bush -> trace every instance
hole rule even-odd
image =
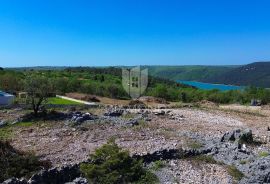
[[[242,179],[244,176],[245,175],[234,166],[232,165],[229,166],[227,166],[227,170],[229,174],[230,175],[236,180],[238,181]]]
[[[265,157],[269,156],[269,153],[264,151],[260,152],[259,153],[259,157]]]
[[[161,160],[158,160],[153,163],[154,164],[151,169],[155,171],[157,171],[165,167],[166,166],[165,162]]]
[[[35,155],[28,153],[24,153],[20,152],[12,147],[8,142],[0,141],[0,182],[2,182],[7,179],[13,177],[19,177],[17,178],[24,177],[29,178],[31,175],[45,167],[46,168],[50,166],[50,163],[46,162],[41,162]]]
[[[130,183],[155,183],[158,181],[156,176],[149,171],[144,168],[142,161],[139,161],[130,157],[128,152],[121,150],[112,140],[95,151],[95,154],[90,155],[90,159],[91,159],[90,163],[85,163],[80,165],[80,169],[87,179],[88,179],[89,183],[109,184]]]

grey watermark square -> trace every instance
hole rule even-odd
[[[122,68],[122,84],[124,89],[129,95],[132,99],[136,99],[140,97],[145,91],[147,89],[148,83],[148,69],[141,70],[141,66],[137,66],[130,69]]]

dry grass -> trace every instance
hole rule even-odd
[[[98,97],[98,100],[99,98],[101,104],[110,105],[128,105],[130,101],[131,100],[125,100],[115,99],[104,97]]]

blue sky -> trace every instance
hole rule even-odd
[[[264,0],[257,1],[245,0],[112,0],[30,0],[26,1],[20,0],[0,0],[0,66],[8,67],[25,66],[93,66],[122,65],[218,65],[243,64],[258,61],[265,61],[270,60],[270,0]]]

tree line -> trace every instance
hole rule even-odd
[[[34,80],[37,84],[47,84],[41,88],[43,90],[52,93],[59,94],[63,94],[71,92],[76,92],[121,99],[129,99],[129,96],[122,87],[121,70],[120,68],[101,68],[79,67],[77,68],[67,68],[63,70],[40,70],[36,71],[32,70],[21,71],[7,70],[0,70],[0,89],[8,92],[15,93],[19,91],[25,91]],[[143,95],[163,98],[169,101],[196,102],[203,100],[226,104],[227,103],[239,103],[243,104],[248,103],[253,99],[260,99],[264,105],[265,104],[270,102],[270,90],[264,88],[248,87],[242,90],[227,91],[211,90],[203,90],[188,86],[176,83],[176,82],[165,79],[149,76],[149,84],[147,89]]]

